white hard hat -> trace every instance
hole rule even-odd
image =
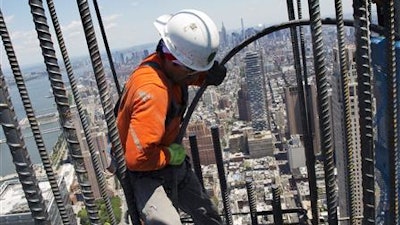
[[[212,67],[219,45],[219,34],[215,23],[204,13],[200,11],[191,9],[185,9],[187,10],[182,10],[174,14],[163,15],[157,18],[154,24],[158,31],[166,46],[175,58],[176,58],[186,66],[197,71],[206,71]]]

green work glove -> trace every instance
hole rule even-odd
[[[186,155],[186,154],[185,150],[183,146],[179,144],[173,143],[167,148],[169,151],[170,155],[170,159],[169,164],[172,165],[181,165],[185,159]]]

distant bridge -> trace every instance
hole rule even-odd
[[[43,134],[46,134],[56,132],[61,130],[60,127],[55,127],[53,128],[46,129],[40,132]],[[0,139],[0,144],[6,143],[6,139]],[[29,135],[24,136],[24,138],[28,138],[33,137],[33,134],[29,134]]]

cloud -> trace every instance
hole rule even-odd
[[[132,1],[130,4],[131,6],[136,7],[140,4],[139,1]]]
[[[122,16],[121,14],[114,14],[112,15],[111,15],[104,17],[104,21],[106,22],[110,22],[116,20]]]
[[[62,32],[68,34],[66,33],[73,32],[71,33],[80,32],[82,31],[82,24],[80,20],[74,20],[72,21],[68,24],[65,26],[61,26]]]
[[[106,30],[109,30],[114,27],[117,27],[119,25],[116,23],[108,23],[110,24],[106,24],[105,27]]]
[[[7,24],[12,23],[13,19],[14,21],[15,15],[12,15],[4,17],[5,23]]]

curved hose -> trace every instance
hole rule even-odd
[[[221,61],[221,65],[225,64],[236,54],[248,45],[258,39],[266,35],[289,27],[296,26],[310,25],[310,20],[304,20],[294,20],[276,25],[271,26],[264,29],[244,41],[232,49]],[[181,143],[191,116],[197,104],[208,85],[203,84],[197,92],[190,105],[188,109],[182,122],[180,130],[176,140],[177,143]],[[371,24],[370,27],[371,30],[380,34],[383,34],[384,28],[377,25]],[[336,25],[336,20],[331,18],[326,18],[321,21],[323,25]],[[344,26],[353,26],[354,22],[353,20],[344,20]],[[395,34],[396,39],[400,39],[400,34]]]

